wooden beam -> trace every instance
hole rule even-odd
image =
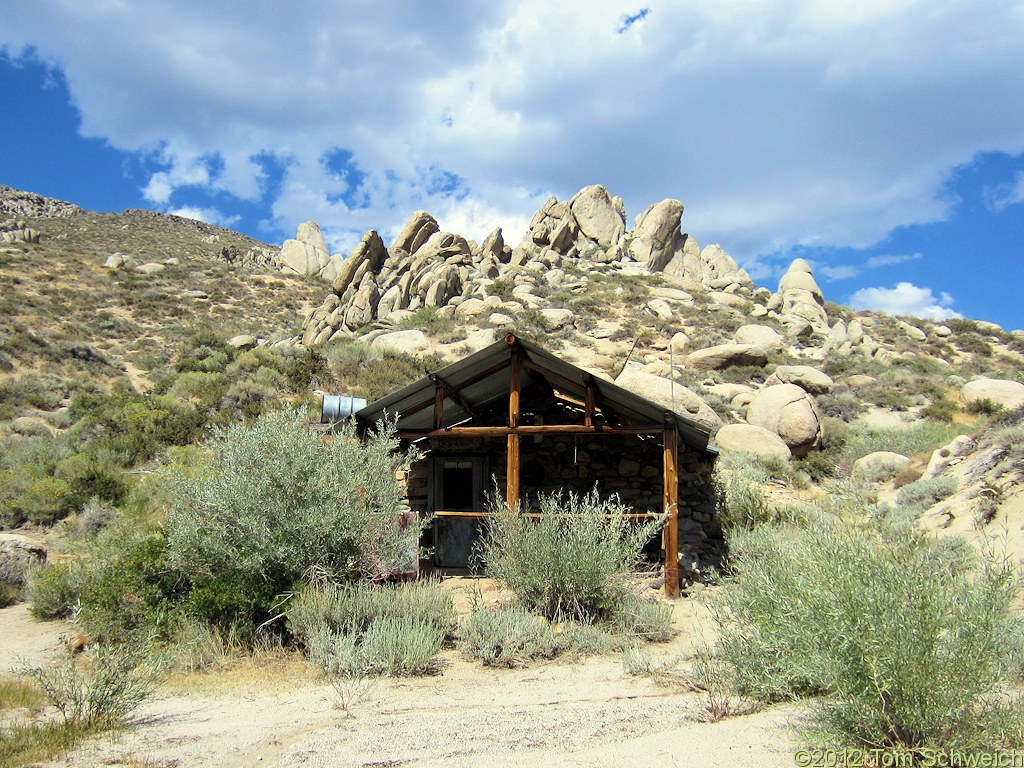
[[[486,518],[492,516],[493,513],[486,511],[457,511],[437,510],[430,514],[437,517]],[[616,518],[621,518],[629,520],[644,520],[657,516],[656,513],[649,512],[645,513],[630,513],[618,514],[606,513],[602,516],[607,519]],[[521,517],[536,518],[544,517],[544,513],[521,513]],[[559,514],[558,517],[584,517],[589,515],[582,513],[576,513],[572,514]]]
[[[511,513],[518,511],[520,500],[520,437],[518,431],[520,413],[521,373],[522,357],[519,349],[510,342],[512,349],[511,355],[510,374],[507,452],[506,495],[507,511]]]
[[[663,435],[664,440],[663,461],[663,491],[664,509],[669,513],[663,529],[663,547],[665,555],[664,578],[665,594],[670,597],[678,597],[680,593],[680,586],[678,566],[679,549],[678,544],[678,433],[674,427],[665,427]]]
[[[461,383],[456,390],[470,386],[508,367],[510,362],[503,360],[502,362],[479,373]],[[426,408],[431,407],[435,402],[435,395],[433,394],[427,398],[403,410],[398,412],[399,418],[402,419],[415,414]]]
[[[433,428],[437,430],[443,427],[444,390],[444,388],[435,382],[435,390],[433,416]]]
[[[547,425],[526,425],[513,428],[501,426],[458,426],[433,430],[397,430],[397,438],[406,439],[456,437],[473,438],[504,437],[515,434],[520,435],[564,435],[569,434],[602,436],[660,434],[664,429],[664,424],[614,425],[593,425],[573,424],[563,425],[549,424]]]
[[[597,395],[592,379],[588,378],[586,382],[585,397],[585,407],[584,422],[585,426],[593,426]]]
[[[454,402],[466,413],[473,419],[479,419],[479,413],[476,407],[471,404],[453,387],[443,379],[435,374],[431,374],[429,378],[438,386],[442,388],[445,397],[450,398]],[[438,429],[442,425],[436,425]]]

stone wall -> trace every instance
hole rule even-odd
[[[525,436],[521,443],[521,485],[526,504],[540,492],[571,491],[581,494],[589,492],[596,485],[603,495],[616,493],[623,502],[639,512],[660,512],[662,507],[662,448],[660,436],[617,435],[613,436]],[[712,457],[681,445],[679,456],[679,551],[698,557],[720,551],[722,534],[716,512]],[[507,455],[505,438],[463,440],[432,440],[423,459],[413,464],[406,476],[407,499],[411,509],[422,515],[428,511],[428,497],[430,456],[487,456],[491,477],[485,481],[485,489],[504,498]]]

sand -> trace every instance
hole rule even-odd
[[[574,766],[727,766],[790,767],[799,742],[790,725],[802,712],[796,707],[775,707],[713,723],[705,722],[704,696],[686,688],[670,675],[633,677],[624,672],[618,655],[560,660],[514,669],[491,669],[465,659],[452,648],[441,655],[441,674],[423,678],[378,680],[353,693],[347,711],[339,694],[294,655],[236,662],[224,670],[171,676],[134,715],[129,728],[115,735],[95,738],[52,766],[132,765],[153,768],[196,766],[352,767],[431,766],[482,768],[515,765]],[[17,657],[39,664],[59,650],[59,636],[68,631],[67,624],[32,621],[22,605],[0,611],[0,664],[7,670]],[[671,644],[648,647],[655,660],[678,660],[691,652],[704,609],[694,600],[676,601],[674,620],[681,633]]]

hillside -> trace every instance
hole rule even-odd
[[[797,259],[775,286],[757,286],[724,248],[683,232],[680,201],[660,201],[628,224],[621,202],[595,184],[566,201],[548,200],[515,245],[498,229],[476,244],[418,210],[391,244],[371,230],[349,255],[330,254],[317,224],[306,221],[280,249],[216,226],[145,211],[102,214],[16,190],[0,188],[0,304],[0,764],[266,763],[275,765],[428,763],[491,766],[517,753],[529,763],[662,764],[686,749],[712,764],[790,764],[803,745],[883,745],[880,758],[1020,746],[1024,665],[1017,563],[1024,557],[1024,333],[970,320],[930,321],[851,310],[826,300],[809,264]],[[483,573],[386,585],[395,557],[415,556],[426,519],[409,512],[417,462],[386,435],[323,437],[292,404],[317,407],[317,390],[377,398],[511,333],[704,426],[719,451],[713,484],[710,460],[680,461],[679,480],[700,486],[702,497],[678,522],[681,601],[640,551],[662,524],[636,527],[604,500],[562,503],[535,525],[497,514],[480,540]],[[659,435],[644,454],[612,457],[619,475],[661,483]],[[854,712],[829,731],[801,730],[811,712]],[[77,633],[63,667],[46,663],[71,628]],[[15,652],[42,664],[26,679],[12,675]],[[69,718],[67,702],[82,690],[99,701]],[[143,726],[107,739],[137,706]],[[1008,558],[981,560],[966,542]],[[156,674],[161,696],[142,702]],[[621,560],[632,539],[636,560]]]
[[[267,338],[294,330],[296,311],[318,293],[302,279],[290,279],[265,265],[276,249],[240,234],[192,220],[137,209],[118,214],[87,212],[73,205],[0,186],[0,366],[5,374],[5,393],[21,385],[44,389],[47,402],[66,400],[80,375],[101,386],[127,374],[139,384],[149,373],[168,363],[184,338],[206,327],[225,334],[254,333]],[[5,395],[7,417],[19,408]],[[129,267],[113,268],[103,265],[127,260]]]
[[[622,202],[595,184],[566,201],[548,200],[514,247],[498,229],[480,243],[444,231],[427,212],[416,212],[390,246],[372,230],[349,256],[329,255],[316,223],[306,222],[281,250],[223,228],[139,209],[106,215],[10,188],[0,188],[3,241],[0,247],[0,430],[13,435],[62,435],[82,419],[88,408],[69,409],[75,396],[95,392],[153,392],[205,414],[189,423],[224,423],[282,396],[305,397],[315,388],[376,398],[429,368],[484,346],[508,330],[540,341],[567,359],[658,401],[687,403],[684,413],[718,430],[720,446],[797,456],[799,472],[813,481],[850,475],[855,462],[874,449],[900,444],[912,462],[897,485],[923,470],[933,448],[982,424],[988,412],[1019,400],[1024,333],[964,319],[939,323],[850,310],[826,300],[807,263],[796,260],[777,286],[757,286],[719,244],[702,247],[681,226],[682,203],[668,199],[647,208],[629,230]],[[970,394],[964,386],[974,378],[1007,381],[998,394]],[[777,409],[760,403],[769,388],[791,398]],[[755,423],[782,438],[768,442],[746,422]],[[254,344],[264,357],[238,357]],[[154,446],[120,463],[155,455]],[[801,413],[783,424],[782,410]],[[869,490],[886,494],[884,483]]]

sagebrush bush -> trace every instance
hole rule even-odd
[[[41,620],[48,620],[62,618],[71,615],[77,605],[80,593],[81,565],[74,562],[58,562],[49,563],[35,570],[30,577],[26,590],[31,603],[29,610],[32,615]]]
[[[631,511],[616,498],[602,499],[595,490],[584,496],[555,494],[539,496],[539,512],[535,517],[510,513],[497,504],[481,539],[481,551],[485,571],[510,589],[527,610],[556,621],[571,619],[586,622],[609,618],[625,592],[624,576],[641,561],[644,546],[662,528],[663,518],[640,523],[625,516]]]
[[[726,453],[717,460],[715,468],[716,487],[718,491],[718,515],[727,537],[732,531],[748,530],[763,524],[777,523],[792,519],[796,511],[770,504],[764,492],[764,487],[775,478],[786,477],[791,471],[788,465],[752,454],[740,453]]]
[[[314,566],[342,579],[361,575],[370,579],[415,571],[421,523],[405,506],[394,472],[410,461],[384,427],[364,441],[356,437],[351,422],[327,440],[306,427],[300,412],[289,410],[265,414],[251,425],[236,425],[217,431],[207,445],[210,460],[201,472],[172,467],[168,481],[173,501],[166,523],[170,566],[191,579],[190,605],[197,617],[226,626],[237,623],[253,626],[269,618],[274,596],[291,590]]]
[[[764,700],[784,699],[805,694],[828,694],[815,720],[829,745],[859,745],[897,750],[997,748],[1019,739],[1020,698],[1005,687],[1007,676],[1020,667],[1021,618],[1011,609],[1020,589],[1020,576],[1008,562],[995,557],[965,557],[970,548],[953,547],[908,533],[861,526],[822,514],[806,528],[764,526],[732,536],[732,582],[711,603],[720,634],[715,656],[728,666],[730,682],[737,692]]]
[[[161,667],[141,651],[125,645],[113,646],[96,645],[87,650],[85,663],[80,663],[70,652],[59,665],[31,669],[28,673],[40,687],[49,703],[60,713],[65,724],[108,727],[120,722],[150,695]]]
[[[0,608],[4,608],[19,602],[22,598],[25,588],[21,583],[15,583],[4,580],[0,580]]]
[[[368,674],[395,676],[428,674],[434,670],[434,657],[454,630],[456,622],[451,594],[430,583],[415,583],[387,586],[359,583],[349,586],[319,579],[292,599],[287,614],[287,627],[303,647],[310,659],[329,675],[353,678]]]
[[[549,623],[527,610],[517,607],[505,607],[496,611],[477,609],[464,624],[460,630],[461,648],[470,658],[478,659],[486,666],[517,666],[538,658],[554,658],[558,649],[557,639]]]
[[[287,613],[287,627],[300,643],[306,643],[313,633],[323,627],[335,633],[364,631],[375,621],[383,619],[398,619],[429,625],[446,637],[454,632],[457,623],[451,594],[428,581],[413,582],[396,585],[378,585],[361,582],[353,584],[341,584],[317,579],[313,585],[306,587],[290,601]]]
[[[944,476],[917,480],[900,488],[895,501],[899,507],[912,508],[918,512],[926,510],[940,501],[957,492],[959,485],[957,478]]]

